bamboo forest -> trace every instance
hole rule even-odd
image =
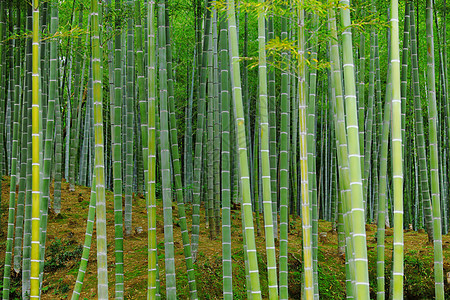
[[[0,0],[0,294],[3,299],[303,299],[450,299],[450,39],[447,0]]]

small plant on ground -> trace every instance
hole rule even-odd
[[[46,258],[44,266],[44,271],[48,272],[51,271],[55,271],[61,268],[64,268],[69,261],[77,261],[81,258],[82,250],[82,246],[72,241],[63,241],[60,239],[55,239],[48,247],[46,253]]]

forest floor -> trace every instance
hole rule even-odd
[[[49,214],[45,272],[42,290],[42,299],[67,299],[71,296],[76,279],[83,245],[90,197],[90,187],[75,186],[75,191],[69,191],[69,184],[62,182],[62,209],[59,215]],[[146,299],[147,273],[147,218],[144,198],[133,196],[133,234],[124,238],[125,284],[125,299]],[[404,234],[404,258],[405,266],[404,289],[405,299],[434,299],[433,245],[429,243],[426,233],[406,230]],[[340,257],[337,252],[337,233],[331,229],[331,222],[319,221],[319,232],[326,233],[326,237],[319,239],[319,290],[322,299],[345,299],[345,270],[344,257]],[[198,295],[200,299],[222,299],[222,292],[221,236],[209,239],[209,230],[205,225],[204,211],[202,209],[199,249],[196,265]],[[289,238],[289,293],[291,299],[300,299],[301,295],[302,250],[301,229],[301,219],[291,219]],[[232,211],[233,290],[235,299],[245,299],[246,295],[243,257],[240,207]],[[174,234],[177,293],[179,299],[188,299],[189,293],[181,239],[181,231],[178,223],[176,204],[173,204]],[[107,211],[109,294],[113,299],[114,291],[114,224],[113,193],[106,191]],[[95,228],[93,238],[88,266],[80,299],[97,299]],[[9,201],[9,177],[3,177],[2,186],[0,229],[0,273],[3,277],[4,258],[6,239],[7,209]],[[366,225],[371,295],[374,299],[376,292],[376,225]],[[263,221],[261,215],[261,224],[262,234],[256,238],[262,292],[265,299],[268,294]],[[164,255],[162,202],[158,199],[157,218],[157,228],[158,250],[162,291],[164,295]],[[392,247],[392,229],[386,229],[386,291],[389,291]],[[20,299],[21,285],[21,274],[11,270],[12,290],[11,299]],[[443,237],[444,261],[444,274],[450,271],[450,234]],[[450,297],[450,284],[445,280],[446,295]],[[191,208],[187,206],[187,215],[191,216]],[[140,233],[134,230],[139,227],[144,230]],[[187,223],[190,229],[190,217]]]

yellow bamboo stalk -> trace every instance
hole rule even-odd
[[[298,11],[298,41],[299,45],[298,58],[299,64],[298,68],[299,88],[299,131],[300,153],[301,184],[302,206],[302,220],[303,242],[304,272],[304,289],[305,299],[313,299],[314,295],[313,259],[312,256],[312,230],[311,223],[308,181],[307,148],[307,121],[306,116],[307,112],[306,101],[306,85],[305,81],[306,73],[304,53],[305,38],[304,33],[304,19],[303,0],[300,0]]]
[[[30,296],[30,299],[39,299],[39,281],[40,245],[39,241],[40,215],[40,166],[39,159],[40,149],[39,112],[40,108],[39,93],[39,61],[40,57],[39,52],[39,0],[33,0],[32,5],[33,26],[32,39],[32,231],[31,254]]]

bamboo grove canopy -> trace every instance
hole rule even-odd
[[[135,229],[148,235],[145,285],[142,290],[148,299],[214,298],[232,299],[236,294],[235,249],[243,252],[243,297],[254,299],[320,299],[320,260],[319,219],[329,222],[337,236],[336,257],[343,259],[344,276],[340,280],[348,299],[403,299],[405,290],[405,254],[404,230],[425,230],[434,249],[434,298],[445,299],[444,273],[443,236],[449,232],[450,112],[447,0],[426,1],[272,0],[191,0],[31,0],[0,0],[0,177],[9,181],[8,206],[0,207],[4,255],[2,299],[15,298],[12,280],[20,275],[19,298],[39,299],[46,294],[44,271],[49,214],[60,215],[66,208],[61,189],[64,180],[73,194],[77,185],[90,187],[84,244],[71,298],[81,299],[92,239],[96,239],[97,299],[125,299],[127,291],[126,244]],[[202,294],[198,262],[206,229],[210,240],[222,240],[220,251],[222,294],[213,296]],[[376,224],[376,257],[369,258],[366,224]],[[181,269],[177,267],[176,253],[182,253],[187,294],[183,294],[178,284]],[[289,272],[292,251],[300,253],[301,272]],[[107,191],[113,192],[113,219],[107,216]],[[146,214],[146,228],[132,228],[140,213]],[[301,231],[293,237],[291,226],[299,219]],[[298,239],[302,249],[294,249],[287,243]],[[114,253],[114,267],[108,266],[108,253]],[[114,231],[114,242],[107,241],[108,229]],[[386,227],[394,230],[392,239],[386,238]],[[137,206],[137,195],[141,195],[146,206]],[[368,280],[372,262],[376,279]],[[299,288],[291,292],[293,275]],[[233,231],[236,216],[239,220],[238,231]],[[391,242],[392,255],[385,255]]]

